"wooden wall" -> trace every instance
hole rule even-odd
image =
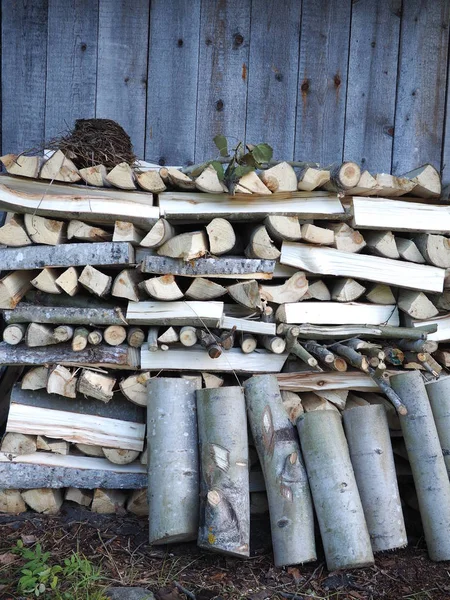
[[[44,141],[71,127],[76,118],[97,116],[116,119],[131,134],[137,155],[161,164],[186,164],[216,155],[211,139],[219,132],[238,140],[271,143],[278,159],[312,160],[327,164],[351,158],[372,171],[392,171],[399,174],[428,161],[443,169],[444,178],[450,182],[450,126],[448,61],[450,1],[442,0],[218,0],[2,0],[1,9],[2,153],[43,146]]]

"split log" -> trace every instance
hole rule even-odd
[[[49,219],[32,214],[24,214],[24,222],[27,233],[30,238],[34,243],[54,246],[64,243],[66,240],[66,224],[63,222]]]
[[[112,377],[94,371],[83,369],[78,379],[77,389],[79,393],[96,399],[106,403],[110,401],[113,397],[114,393],[113,389],[114,389],[116,383],[116,379]]]
[[[340,415],[333,411],[313,411],[300,416],[297,424],[302,450],[320,529],[328,570],[368,566],[374,563],[370,539],[345,437]]]
[[[23,218],[19,215],[13,215],[7,223],[0,228],[0,243],[10,247],[15,247],[28,246],[33,243],[27,233],[24,225]]]
[[[136,269],[123,269],[115,278],[111,288],[111,295],[115,297],[124,298],[133,301],[138,302],[140,298],[138,285],[143,279],[143,275]]]
[[[330,291],[326,285],[322,280],[316,280],[314,281],[308,281],[308,289],[304,295],[300,300],[306,300],[313,299],[323,301],[331,301],[331,295]]]
[[[320,396],[313,392],[309,392],[302,394],[302,405],[304,412],[323,411],[325,410],[330,411],[338,412],[338,408],[324,398]]]
[[[140,348],[144,344],[145,340],[145,334],[143,330],[138,327],[131,327],[127,333],[127,342],[129,346],[136,348]]]
[[[43,436],[37,436],[37,449],[52,452],[56,454],[63,455],[68,455],[70,448],[70,444],[63,440],[54,440],[47,438]]]
[[[292,192],[296,190],[298,185],[296,173],[295,172],[291,165],[286,162],[283,162],[263,171],[260,176],[264,184],[273,192]]]
[[[331,296],[332,300],[340,302],[352,302],[356,300],[364,294],[366,290],[361,284],[353,279],[349,278],[342,279],[337,279],[333,285],[331,289]]]
[[[124,507],[128,495],[124,491],[110,489],[95,489],[90,511],[100,514],[115,514]]]
[[[157,250],[158,255],[174,258],[181,258],[187,261],[204,256],[208,251],[208,243],[205,231],[195,231],[180,234],[172,237],[161,245]]]
[[[92,503],[93,497],[93,493],[89,490],[84,490],[76,488],[71,487],[66,490],[65,497],[65,501],[70,501],[75,503],[81,506],[89,507]]]
[[[281,305],[276,312],[276,318],[277,322],[296,324],[306,323],[311,324],[370,324],[376,325],[386,323],[397,326],[399,322],[398,309],[394,306],[388,305],[384,306],[380,305],[362,304],[354,303],[350,304],[330,302],[300,302],[298,303],[288,303]]]
[[[198,390],[196,394],[197,404],[201,475],[200,482],[200,525],[198,533],[198,546],[234,556],[249,556],[250,530],[248,449],[247,428],[242,426],[246,421],[246,414],[244,394],[242,387],[228,387],[219,389]]]
[[[283,338],[276,336],[260,335],[259,340],[262,346],[271,352],[275,354],[281,354],[285,352],[286,346],[286,342]]]
[[[180,336],[180,341],[183,346],[189,347],[194,346],[197,342],[197,338],[196,329],[191,326],[186,326],[181,328],[179,338]]]
[[[21,384],[21,389],[26,390],[34,390],[45,389],[47,385],[48,376],[49,372],[49,368],[44,366],[40,366],[29,370],[23,377]]]
[[[281,241],[285,240],[290,241],[297,241],[301,239],[301,229],[299,219],[296,217],[268,215],[264,220],[264,224],[270,237],[277,241]]]
[[[55,340],[59,343],[68,341],[73,338],[74,331],[72,327],[68,325],[60,325],[53,330],[53,336]]]
[[[222,387],[224,383],[224,379],[223,378],[211,373],[202,372],[201,375],[206,389],[214,389]]]
[[[403,517],[388,423],[385,410],[382,405],[371,405],[358,407],[343,411],[343,420],[353,468],[367,524],[373,551],[378,552],[406,546],[407,538]]]
[[[261,311],[262,307],[261,298],[258,284],[256,280],[250,280],[237,283],[232,285],[227,288],[229,294],[238,304],[254,310]]]
[[[206,227],[209,243],[209,247],[211,254],[219,256],[231,252],[236,244],[236,235],[232,225],[227,220],[220,218],[214,218]]]
[[[142,289],[150,296],[161,301],[171,301],[180,300],[184,295],[177,283],[173,275],[168,274],[143,281],[139,286]]]
[[[118,346],[122,344],[126,340],[127,332],[126,328],[120,325],[110,325],[104,330],[103,334],[103,338],[106,343],[111,346]]]
[[[35,436],[14,432],[8,432],[3,438],[0,449],[2,453],[19,456],[34,453],[37,449],[36,440]]]
[[[390,379],[392,387],[398,394],[407,408],[408,414],[400,419],[402,430],[419,502],[419,506],[428,552],[431,559],[435,561],[450,559],[450,539],[447,533],[450,528],[450,484],[432,411],[423,381],[419,372],[412,371],[407,373],[396,375]]]
[[[148,170],[140,173],[135,174],[138,185],[144,190],[156,194],[163,192],[167,189],[160,175],[157,171],[152,170]]]
[[[329,223],[328,228],[333,230],[334,234],[334,239],[331,245],[338,250],[345,252],[349,252],[356,253],[363,249],[366,245],[366,241],[359,231],[352,229],[347,223]]]
[[[345,372],[347,369],[347,365],[346,361],[342,358],[338,357],[331,351],[327,348],[313,341],[309,341],[304,344],[304,349],[317,358],[325,365],[333,370],[341,372]]]
[[[174,187],[184,191],[192,191],[196,189],[195,181],[194,181],[188,176],[180,171],[180,170],[173,167],[161,168],[158,172],[166,185],[168,183]]]
[[[88,343],[92,345],[96,346],[102,343],[103,339],[103,335],[102,331],[98,330],[93,330],[89,332],[87,339]]]
[[[264,225],[259,225],[253,229],[250,235],[249,243],[245,250],[245,254],[247,258],[273,260],[279,259],[280,252],[273,243]]]
[[[74,335],[73,335],[71,344],[73,352],[79,352],[84,350],[87,346],[88,342],[89,330],[84,327],[77,327],[74,331]]]
[[[112,237],[111,233],[100,228],[77,220],[71,220],[68,225],[67,232],[67,239],[70,240],[74,239],[87,242],[96,242],[111,241]]]
[[[321,187],[330,181],[330,170],[308,167],[304,169],[300,175],[297,188],[300,190],[311,191]]]
[[[126,506],[126,510],[131,513],[137,516],[148,516],[149,512],[148,510],[147,493],[147,489],[143,489],[139,490],[134,490],[127,502]]]
[[[275,335],[276,331],[276,327],[275,323],[259,321],[255,321],[244,318],[236,318],[227,316],[223,316],[221,321],[220,328],[229,329],[235,328],[235,330],[240,331],[257,334]]]
[[[284,409],[285,409],[291,423],[295,425],[298,418],[304,412],[300,396],[294,392],[286,391],[282,391],[280,392]]]
[[[63,496],[61,490],[57,489],[41,488],[37,489],[32,489],[22,492],[21,495],[26,504],[36,512],[46,514],[53,515],[57,515],[63,503]]]
[[[198,530],[199,500],[198,496],[199,474],[197,447],[198,442],[197,433],[195,387],[193,383],[183,379],[161,377],[150,380],[148,384],[148,478],[149,523],[150,527],[149,540],[151,544],[157,544],[196,540]],[[180,436],[180,430],[187,434]]]
[[[301,230],[302,240],[307,243],[322,245],[333,245],[334,241],[334,234],[333,230],[321,227],[311,224],[305,224],[301,226]]]
[[[6,327],[3,332],[3,341],[11,345],[16,345],[20,343],[24,338],[26,330],[26,326],[22,324],[13,324]]]
[[[414,237],[414,240],[420,252],[428,264],[443,268],[450,268],[450,240],[446,237],[442,235],[425,234],[421,234]]]
[[[53,345],[59,342],[54,338],[53,333],[53,328],[49,326],[36,323],[30,323],[27,328],[25,335],[25,342],[27,346],[31,348],[45,346]]]
[[[136,189],[134,173],[132,169],[128,163],[122,162],[114,167],[111,171],[107,174],[106,179],[108,183],[115,187],[126,190],[132,190]]]
[[[150,378],[150,372],[142,372],[130,376],[120,382],[119,386],[122,393],[128,400],[139,406],[147,406],[147,383]]]
[[[22,298],[28,291],[32,287],[31,280],[37,275],[36,271],[17,271],[12,272],[0,279],[0,308],[5,309],[11,309],[15,308]],[[4,264],[0,262],[0,263],[4,269]]]
[[[73,325],[96,325],[101,326],[127,323],[119,308],[110,308],[106,306],[95,308],[80,308],[64,306],[41,306],[30,303],[22,302],[13,310],[3,310],[3,317],[6,323],[28,323],[33,321],[37,323],[57,323]],[[86,301],[83,297],[83,305]]]
[[[141,247],[150,248],[159,248],[174,237],[176,235],[176,231],[174,227],[165,219],[161,218],[156,223],[151,229],[145,237],[141,240],[140,245]]]
[[[416,244],[413,240],[399,237],[395,236],[395,241],[397,248],[399,254],[402,259],[412,262],[420,264],[424,264],[426,262],[424,258],[418,248]]]
[[[445,368],[450,367],[450,351],[445,349],[443,350],[439,350],[434,353],[434,355],[436,359],[442,366],[447,367]]]
[[[35,278],[31,280],[31,284],[37,289],[45,293],[54,294],[61,294],[61,290],[56,282],[60,273],[60,271],[56,269],[52,269],[44,268]]]
[[[56,150],[49,159],[44,162],[39,175],[40,178],[54,181],[60,181],[68,183],[75,183],[80,181],[81,177],[75,165],[61,150]]]
[[[320,275],[328,275],[358,278],[377,282],[426,291],[442,292],[444,276],[445,271],[434,267],[403,262],[396,260],[339,251],[331,248],[305,246],[291,242],[283,242],[281,258],[281,263],[303,270]]]
[[[395,238],[391,231],[367,231],[364,236],[367,247],[373,254],[386,258],[393,259],[397,259],[400,257]]]
[[[410,179],[414,186],[411,191],[411,195],[427,199],[434,198],[439,198],[441,194],[441,179],[438,171],[431,164],[426,164],[403,175],[403,177]]]
[[[89,185],[97,187],[104,187],[110,185],[106,178],[107,176],[107,171],[105,166],[101,164],[95,166],[80,169],[79,173],[83,180]]]
[[[212,165],[208,165],[196,179],[195,181],[195,185],[198,190],[207,193],[215,194],[219,194],[224,192],[223,186],[218,176],[216,169]]]
[[[284,284],[276,286],[259,285],[259,292],[260,296],[263,300],[277,304],[283,304],[287,302],[297,302],[308,292],[308,282],[304,273],[302,272],[298,272],[288,279]]]
[[[440,310],[448,312],[450,311],[450,290],[445,290],[445,288],[443,293],[438,295],[434,300],[435,304]]]
[[[28,156],[22,155],[8,154],[0,157],[0,160],[8,173],[11,175],[15,175],[23,177],[37,178],[43,161],[42,157],[38,156]]]
[[[17,515],[21,513],[26,512],[27,508],[19,490],[11,489],[0,489],[0,513],[13,514]]]
[[[279,566],[308,562],[316,559],[314,532],[313,511],[308,481],[294,427],[287,416],[282,400],[276,377],[272,375],[250,377],[244,385],[249,421],[265,480],[269,505],[275,565]]]
[[[99,297],[104,297],[109,294],[112,284],[112,277],[106,275],[97,269],[87,264],[84,268],[79,277],[78,282],[91,293]]]
[[[105,457],[112,463],[122,465],[129,464],[136,460],[140,453],[140,452],[133,450],[129,450],[109,448],[102,448]]]
[[[240,339],[240,345],[241,349],[244,354],[249,354],[255,351],[257,346],[257,342],[255,338],[250,334],[242,334],[241,338]]]
[[[79,290],[78,279],[79,275],[77,269],[70,267],[58,276],[55,282],[59,289],[60,288],[70,296],[73,296],[77,294]]]
[[[188,324],[194,326],[219,327],[223,313],[223,302],[205,302],[187,301],[167,303],[166,302],[149,302],[129,303],[126,316],[126,320],[129,324],[138,325],[157,325],[162,326],[183,325]]]
[[[348,394],[349,396],[349,390],[336,389],[334,390],[319,390],[314,390],[316,395],[332,404],[340,410],[344,410],[346,405]]]
[[[372,190],[370,195],[374,195],[386,197],[397,197],[402,196],[411,192],[415,186],[415,184],[405,177],[399,177],[389,174],[381,173],[376,175],[376,186],[374,190]]]
[[[358,196],[369,196],[375,194],[375,190],[377,183],[375,178],[366,170],[361,173],[360,180],[356,186],[345,191],[345,195]]]
[[[196,278],[185,292],[186,297],[195,300],[206,301],[215,299],[224,295],[227,293],[227,289],[220,285],[207,279],[201,278]]]
[[[393,305],[396,303],[396,299],[390,287],[386,285],[382,284],[376,284],[371,286],[369,290],[366,294],[366,299],[370,302],[374,304],[389,305]]]
[[[360,167],[355,162],[347,161],[340,165],[333,167],[330,171],[330,181],[323,186],[327,190],[337,192],[341,192],[355,187],[358,185],[361,175]]]
[[[420,319],[428,319],[440,314],[436,307],[423,292],[404,290],[399,291],[398,308],[413,318]]]
[[[78,378],[67,368],[61,365],[57,365],[49,369],[46,386],[47,393],[52,394],[57,394],[69,398],[76,398],[77,393],[76,393]]]
[[[145,236],[145,232],[137,227],[132,223],[124,221],[116,221],[114,225],[114,230],[112,238],[112,242],[126,242],[130,243],[135,246],[139,245]]]

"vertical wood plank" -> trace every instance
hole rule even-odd
[[[47,17],[48,5],[47,0],[19,0],[12,2],[3,0],[2,6],[2,153],[17,153],[30,148],[43,146],[44,138],[45,96],[47,28]]]
[[[445,95],[447,68],[450,3],[446,0],[408,0],[403,7],[400,52],[399,79],[398,83],[393,160],[393,173],[400,174],[428,162],[440,169],[443,134],[443,123],[445,111]]]
[[[221,0],[217,2],[203,1],[201,16],[198,89],[197,106],[197,121],[195,163],[218,155],[217,149],[212,140],[217,133],[230,137],[230,143],[245,139],[246,104],[247,100],[247,76],[249,49],[251,0]]]
[[[77,118],[91,118],[95,116],[95,108],[97,61],[98,4],[89,0],[49,0],[48,26],[46,102],[45,123],[45,139],[48,140],[72,128]]]
[[[301,1],[281,0],[275,2],[271,0],[253,0],[252,4],[247,113],[246,139],[248,143],[268,142],[274,149],[274,159],[289,160],[293,158],[294,146],[298,74],[299,43],[301,12]]]
[[[394,127],[396,88],[399,40],[400,32],[401,0],[388,0],[381,2],[377,0],[359,0],[353,4],[352,12],[350,54],[345,131],[344,158],[354,160],[372,172],[391,172],[391,167]]]
[[[295,148],[295,157],[325,165],[341,161],[343,157],[343,147],[349,43],[351,0],[303,0],[302,11],[300,43],[300,55]]]
[[[153,0],[151,4],[150,37],[148,68],[148,81],[146,159],[161,164],[184,165],[193,163],[195,150],[195,135],[199,42],[200,12],[200,1],[180,0]]]
[[[149,0],[135,0],[131,3],[124,0],[99,0],[99,26],[96,116],[100,118],[109,118],[118,122],[131,137],[137,157],[142,158],[144,154],[147,77],[148,36],[149,20]],[[159,60],[165,61],[162,55]]]

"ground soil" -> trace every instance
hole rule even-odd
[[[0,516],[0,557],[11,550],[20,537],[28,545],[38,542],[60,560],[74,551],[79,551],[96,564],[101,564],[108,583],[115,586],[142,586],[154,592],[159,600],[184,600],[188,598],[199,600],[282,599],[385,600],[450,600],[450,563],[434,563],[429,560],[422,539],[418,537],[405,549],[376,556],[375,567],[336,573],[328,573],[320,548],[318,562],[278,570],[273,567],[267,518],[252,519],[252,558],[244,560],[202,552],[193,543],[167,547],[150,547],[147,543],[147,520],[124,515],[105,516],[94,514],[80,508],[68,506],[56,518],[29,513],[18,516]],[[0,567],[0,600],[17,599],[15,578],[8,577],[8,566]]]

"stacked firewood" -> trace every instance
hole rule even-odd
[[[398,416],[407,414],[404,398],[390,384],[390,377],[413,369],[426,381],[438,380],[450,365],[450,299],[446,269],[450,269],[450,209],[439,200],[441,190],[439,174],[428,164],[400,178],[384,174],[373,176],[350,162],[331,169],[284,162],[243,176],[230,196],[210,164],[193,178],[194,169],[131,167],[125,163],[108,170],[100,165],[79,170],[58,151],[44,163],[40,157],[6,155],[1,160],[10,174],[0,178],[0,208],[9,211],[6,224],[0,228],[0,263],[4,272],[0,281],[0,302],[4,323],[0,363],[9,367],[0,383],[6,430],[0,449],[0,471],[9,483],[0,500],[0,510],[18,510],[24,504],[43,512],[55,512],[65,498],[101,512],[126,508],[141,515],[146,509],[145,411],[149,389],[160,384],[168,390],[182,381],[207,402],[210,394],[229,395],[231,416],[237,381],[252,389],[255,374],[275,374],[266,383],[277,386],[292,424],[312,413],[332,421],[355,408],[386,407],[392,435],[400,431]],[[253,435],[244,463],[251,469],[249,486],[255,511],[265,508],[263,493],[275,467],[264,464],[260,444],[264,435],[251,420]],[[263,392],[246,392],[248,405],[258,413],[257,399]],[[203,546],[228,551],[227,543],[215,545],[205,532]],[[286,469],[298,469],[293,446]],[[199,421],[200,441],[212,432]],[[393,547],[407,542],[399,531]],[[248,553],[244,534],[239,556]],[[318,417],[317,435],[325,435]],[[208,495],[213,507],[221,499]],[[163,389],[163,403],[171,393]],[[358,562],[370,561],[370,552]],[[225,459],[217,453],[216,465]],[[192,538],[192,521],[187,527]],[[276,564],[288,564],[283,557]]]

